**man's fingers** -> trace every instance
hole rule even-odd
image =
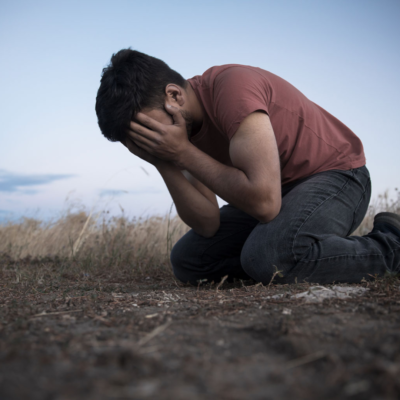
[[[159,136],[157,132],[150,130],[143,126],[135,122],[131,121],[130,126],[130,130],[128,130],[128,134],[132,137],[132,134],[135,133],[150,140],[155,142],[158,140]]]
[[[131,139],[127,139],[126,142],[126,146],[132,153],[136,154],[138,151],[143,150],[150,154],[151,150],[144,142],[135,142],[135,141]]]
[[[140,112],[138,112],[135,117],[138,121],[139,122],[146,127],[147,127],[154,131],[160,132],[163,128],[164,127],[161,123],[146,115]]]
[[[147,138],[147,137],[137,133],[138,132],[130,131],[129,134],[131,140],[136,144],[145,145],[149,147],[155,146],[153,145],[159,143],[159,139],[158,138],[152,139],[154,140]]]
[[[183,125],[184,127],[186,123],[180,111],[177,107],[172,106],[168,104],[165,104],[165,108],[168,113],[173,117],[174,123],[174,124],[179,125]]]

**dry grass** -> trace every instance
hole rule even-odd
[[[71,263],[85,271],[107,269],[132,268],[138,271],[144,271],[149,267],[164,267],[169,265],[169,253],[174,243],[189,229],[177,216],[170,218],[170,214],[164,217],[155,216],[143,219],[130,219],[124,216],[114,217],[107,219],[99,214],[92,214],[81,211],[79,212],[68,212],[62,217],[54,221],[46,223],[32,218],[23,218],[18,222],[9,222],[0,226],[0,253],[14,260],[20,260],[28,258],[39,260],[57,259],[64,262]]]
[[[10,222],[0,226],[0,253],[14,260],[19,260],[29,258],[38,260],[55,259],[77,266],[80,271],[89,271],[105,269],[117,270],[121,268],[144,272],[149,268],[161,268],[169,266],[169,252],[176,241],[189,229],[177,216],[170,218],[170,214],[163,217],[154,216],[146,219],[130,219],[123,215],[106,219],[103,213],[94,214],[81,211],[76,212],[68,211],[64,216],[54,221],[46,223],[35,219],[24,218],[17,222]],[[363,235],[371,231],[374,215],[379,211],[390,211],[400,214],[400,192],[396,192],[397,199],[391,200],[387,193],[380,196],[372,203],[366,217],[354,235]]]
[[[395,213],[400,215],[400,192],[397,188],[395,189],[396,195],[395,199],[390,198],[388,191],[380,195],[375,199],[371,201],[368,212],[360,226],[356,230],[353,234],[355,236],[362,236],[368,234],[372,230],[374,217],[377,213],[382,212],[390,212]]]

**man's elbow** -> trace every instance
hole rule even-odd
[[[216,230],[207,230],[203,232],[200,235],[204,237],[205,238],[210,238],[214,237],[218,230],[218,229]]]
[[[196,233],[205,238],[210,238],[214,236],[216,236],[215,235],[219,229],[219,225],[214,227],[213,227],[195,228],[197,229],[193,228],[193,229]]]
[[[264,204],[260,207],[257,208],[257,210],[256,215],[253,216],[262,223],[266,223],[270,222],[277,217],[280,211],[281,207],[281,202],[280,200],[278,201],[272,201]]]
[[[220,223],[219,212],[217,218],[213,218],[207,219],[206,217],[203,221],[203,224],[200,226],[193,227],[193,230],[202,237],[209,238],[213,237],[218,231],[220,227]]]

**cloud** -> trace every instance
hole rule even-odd
[[[156,194],[161,192],[161,190],[153,188],[144,188],[142,189],[130,191],[122,190],[118,190],[106,189],[100,190],[99,196],[101,197],[110,196],[114,197],[119,196],[126,194],[136,195],[141,194]]]
[[[54,181],[73,177],[76,175],[58,174],[32,175],[16,174],[4,170],[0,170],[0,192],[16,192],[27,187],[48,184]],[[25,189],[23,192],[27,194],[36,192],[36,190],[30,189]]]
[[[103,189],[105,190],[101,190],[99,196],[101,197],[110,196],[114,197],[116,196],[120,196],[124,194],[128,194],[128,192],[124,190],[119,190]]]
[[[149,187],[151,188],[146,188],[130,191],[129,193],[134,195],[143,194],[157,194],[162,192],[162,190]]]

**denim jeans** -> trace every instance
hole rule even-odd
[[[225,274],[232,278],[246,279],[250,278],[268,285],[276,269],[282,272],[280,278],[277,274],[273,281],[282,283],[309,282],[325,284],[336,282],[357,283],[363,279],[370,280],[374,275],[382,276],[385,272],[400,273],[400,237],[384,227],[375,229],[367,235],[361,237],[349,236],[361,223],[367,211],[371,193],[371,184],[368,169],[364,167],[346,171],[334,170],[319,173],[282,187],[282,206],[279,215],[269,223],[261,223],[247,214],[231,205],[224,206],[220,209],[221,225],[214,237],[204,238],[191,230],[178,241],[170,253],[174,273],[179,280],[196,284],[200,281],[219,281]]]

